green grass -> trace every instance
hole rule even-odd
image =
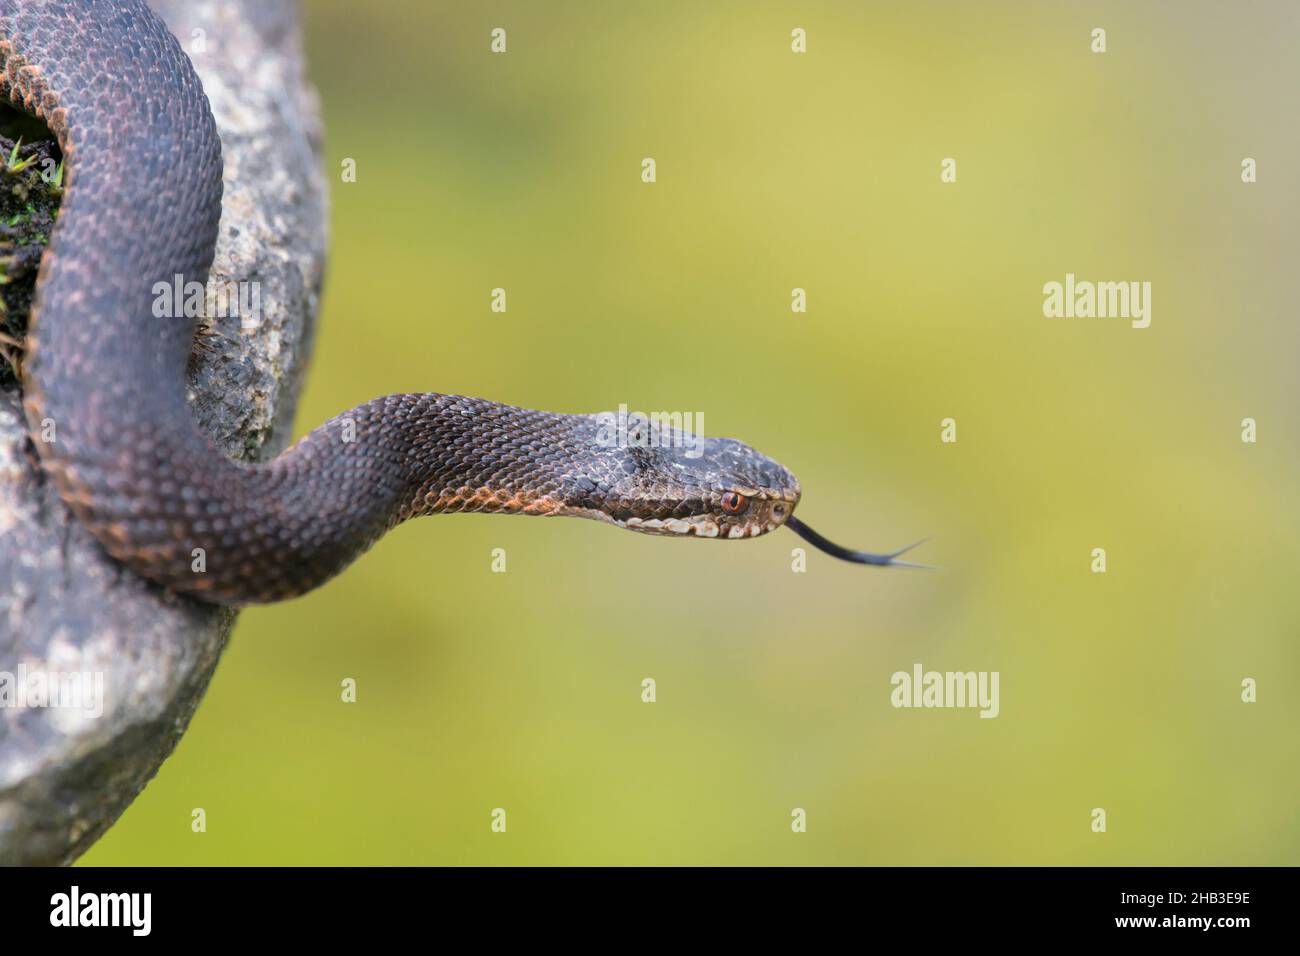
[[[40,259],[48,242],[63,193],[63,163],[56,144],[48,130],[35,130],[35,137],[28,118],[16,119],[11,110],[0,113],[0,152],[5,158],[0,170],[0,389],[15,388],[20,377],[24,338]]]

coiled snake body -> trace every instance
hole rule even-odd
[[[555,414],[443,394],[396,394],[377,399],[322,425],[272,462],[250,465],[228,459],[200,432],[186,403],[185,374],[195,332],[193,317],[155,318],[155,283],[207,280],[217,237],[222,195],[222,148],[202,86],[181,46],[142,0],[0,0],[0,88],[16,106],[45,120],[58,139],[65,161],[65,198],[39,273],[23,376],[25,409],[44,467],[77,517],[116,559],[168,589],[217,603],[268,602],[305,593],[337,573],[393,526],[415,515],[473,511],[596,518],[648,533],[734,538],[757,536],[787,524],[823,550],[865,564],[900,564],[895,554],[874,555],[837,548],[791,517],[801,490],[792,473],[738,440],[706,439],[697,457],[666,433],[646,443],[609,442],[597,416]]]

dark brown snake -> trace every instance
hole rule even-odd
[[[155,283],[206,281],[219,229],[223,164],[218,132],[199,80],[177,40],[142,0],[0,0],[0,87],[17,107],[44,120],[56,136],[65,161],[65,197],[38,276],[22,383],[27,417],[42,464],[68,506],[113,557],[163,587],[211,602],[241,604],[280,600],[308,592],[346,567],[390,528],[416,515],[462,512],[581,516],[648,533],[725,538],[756,537],[786,524],[822,550],[858,563],[890,565],[900,553],[877,555],[838,548],[792,517],[801,489],[792,473],[740,441],[712,438],[692,447],[670,428],[649,428],[621,436],[598,416],[555,414],[447,394],[394,394],[371,401],[317,428],[272,462],[250,465],[226,458],[199,430],[185,400],[186,371],[196,329],[194,317],[155,318]]]

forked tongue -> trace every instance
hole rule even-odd
[[[878,566],[903,567],[919,569],[937,569],[932,566],[897,560],[897,558],[928,540],[924,539],[890,553],[873,553],[845,548],[830,541],[792,515],[784,524],[790,528],[806,541],[818,549],[834,557],[850,562]]]

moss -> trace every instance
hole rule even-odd
[[[37,268],[48,241],[62,195],[61,156],[51,133],[18,113],[0,113],[0,390],[17,388],[22,346],[32,301]]]

